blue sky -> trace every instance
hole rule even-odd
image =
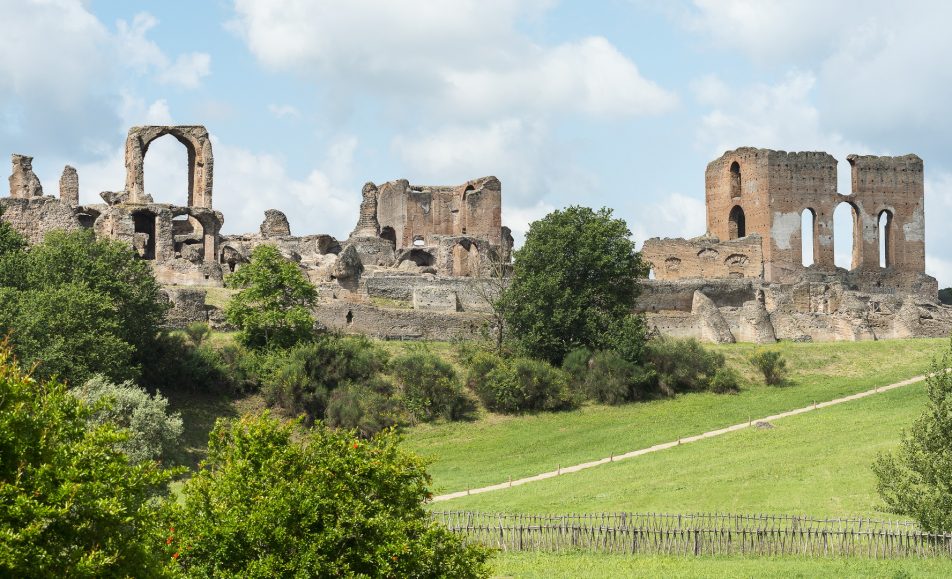
[[[454,184],[491,173],[503,181],[504,221],[520,236],[529,221],[570,203],[613,207],[629,224],[638,243],[652,236],[694,236],[704,232],[703,174],[706,163],[728,149],[745,145],[792,150],[825,150],[839,158],[841,190],[848,191],[846,154],[920,154],[926,164],[927,271],[952,286],[952,154],[949,147],[952,70],[946,61],[952,50],[952,3],[795,0],[700,0],[690,1],[418,0],[210,0],[206,1],[0,0],[0,151],[30,154],[47,193],[55,193],[63,164],[78,167],[82,201],[97,203],[99,191],[120,189],[124,182],[122,148],[127,127],[137,124],[205,124],[213,135],[215,152],[215,206],[226,214],[225,232],[254,231],[270,206],[287,212],[294,234],[329,233],[344,238],[356,221],[362,183],[404,178],[419,184]],[[146,189],[160,202],[185,202],[185,149],[170,137],[154,143],[146,159]],[[849,234],[836,235],[838,257],[849,255]]]

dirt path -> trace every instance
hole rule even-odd
[[[629,452],[571,466],[561,467],[556,470],[480,488],[466,490],[433,497],[433,502],[445,501],[470,495],[496,491],[587,469],[612,462],[620,461],[671,448],[680,445],[707,439],[748,428],[759,422],[768,422],[859,399],[923,381],[927,376],[921,375],[906,380],[836,399],[796,409],[723,428]]]

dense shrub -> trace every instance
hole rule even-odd
[[[0,532],[0,577],[152,577],[168,575],[169,556],[161,548],[167,530],[156,495],[165,491],[171,473],[150,460],[133,464],[125,453],[117,449],[129,436],[108,423],[88,428],[89,409],[67,391],[65,385],[55,382],[37,382],[19,369],[8,347],[0,347]]]
[[[304,413],[310,421],[324,417],[332,392],[345,384],[362,384],[384,370],[388,355],[367,338],[360,336],[339,336],[330,334],[319,337],[316,341],[302,344],[286,351],[273,353],[269,362],[268,374],[264,379],[263,391],[269,403],[279,405],[294,414]]]
[[[298,265],[284,258],[273,245],[260,245],[252,251],[250,262],[225,278],[228,287],[239,289],[226,306],[225,313],[229,322],[239,329],[237,338],[243,345],[253,348],[277,347],[286,348],[309,339],[313,333],[314,320],[311,311],[317,297],[316,290]]]
[[[208,457],[198,473],[183,485],[184,504],[176,509],[174,531],[170,547],[185,574],[198,577],[487,577],[485,549],[464,545],[461,539],[441,526],[431,524],[424,506],[430,481],[423,460],[404,451],[394,434],[381,434],[368,441],[354,438],[349,432],[329,429],[320,424],[300,435],[266,415],[219,422],[211,434]]]
[[[570,378],[568,373],[543,361],[520,357],[507,360],[490,354],[482,354],[471,362],[467,382],[488,409],[496,412],[511,413],[530,411],[557,410],[567,409],[576,406],[579,399],[571,393]]]
[[[640,366],[629,361],[617,351],[611,350],[595,352],[592,357],[585,378],[583,391],[587,398],[606,404],[616,405],[626,402],[642,399],[647,393],[654,381],[654,373],[646,370]]]
[[[655,338],[648,342],[645,349],[646,359],[657,374],[658,387],[664,395],[672,395],[679,392],[704,390],[709,388],[717,370],[725,365],[723,354],[705,349],[696,339]]]
[[[562,363],[562,369],[567,372],[571,381],[573,389],[577,391],[583,391],[585,386],[585,380],[588,373],[590,363],[592,356],[592,352],[588,349],[583,347],[574,350],[567,354]]]
[[[717,369],[710,381],[709,388],[712,392],[721,394],[730,393],[737,393],[740,389],[740,374],[734,369],[726,365]]]
[[[763,349],[756,352],[750,359],[751,363],[763,374],[766,384],[771,385],[779,385],[784,383],[787,373],[787,368],[786,361],[780,352],[773,350],[767,350]]]
[[[133,383],[128,381],[121,384],[114,384],[100,374],[90,379],[81,387],[72,389],[71,393],[93,409],[87,420],[92,427],[108,423],[114,425],[127,432],[129,436],[117,445],[134,463],[155,460],[170,461],[177,458],[183,427],[181,416],[177,413],[168,413],[168,400],[159,393],[152,395]]]
[[[408,423],[410,419],[401,401],[396,396],[394,386],[383,377],[375,377],[362,384],[347,384],[333,391],[330,396],[325,416],[326,425],[357,431],[360,436],[369,437],[384,429]]]
[[[184,391],[219,392],[232,394],[248,391],[256,386],[257,378],[252,375],[250,368],[259,359],[256,353],[231,345],[216,347],[204,343],[196,347],[190,338],[180,333],[162,332],[157,336],[152,358],[144,364],[143,383],[151,389],[159,389],[167,391]]]
[[[472,411],[472,406],[462,389],[456,372],[453,366],[434,354],[422,349],[415,349],[396,357],[391,364],[391,372],[400,389],[404,405],[416,420],[425,422],[441,418],[449,420],[464,418]]]

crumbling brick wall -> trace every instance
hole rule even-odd
[[[677,238],[654,238],[646,240],[641,253],[644,259],[650,264],[655,280],[675,280],[689,278],[761,278],[763,271],[763,259],[760,235],[750,235],[739,239],[722,241],[717,238],[705,236],[688,240]]]

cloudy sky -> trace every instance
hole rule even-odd
[[[67,162],[78,168],[83,202],[98,202],[100,191],[120,189],[124,182],[122,148],[127,127],[138,124],[205,124],[214,137],[216,207],[226,214],[225,232],[255,231],[267,207],[286,211],[295,234],[323,232],[345,237],[355,223],[362,184],[406,177],[416,184],[454,184],[494,174],[504,183],[504,221],[519,235],[530,221],[569,203],[613,207],[629,224],[638,243],[652,236],[695,236],[704,231],[703,174],[706,162],[737,146],[828,151],[839,159],[841,191],[848,191],[847,153],[918,154],[926,161],[927,269],[944,286],[952,285],[952,118],[951,3],[801,0],[588,1],[576,0],[212,0],[206,1],[0,0],[0,152],[30,154],[47,193],[55,193],[60,172]],[[154,143],[146,159],[146,189],[159,202],[185,203],[185,149],[170,136]],[[848,234],[837,236],[837,255],[848,256]]]

